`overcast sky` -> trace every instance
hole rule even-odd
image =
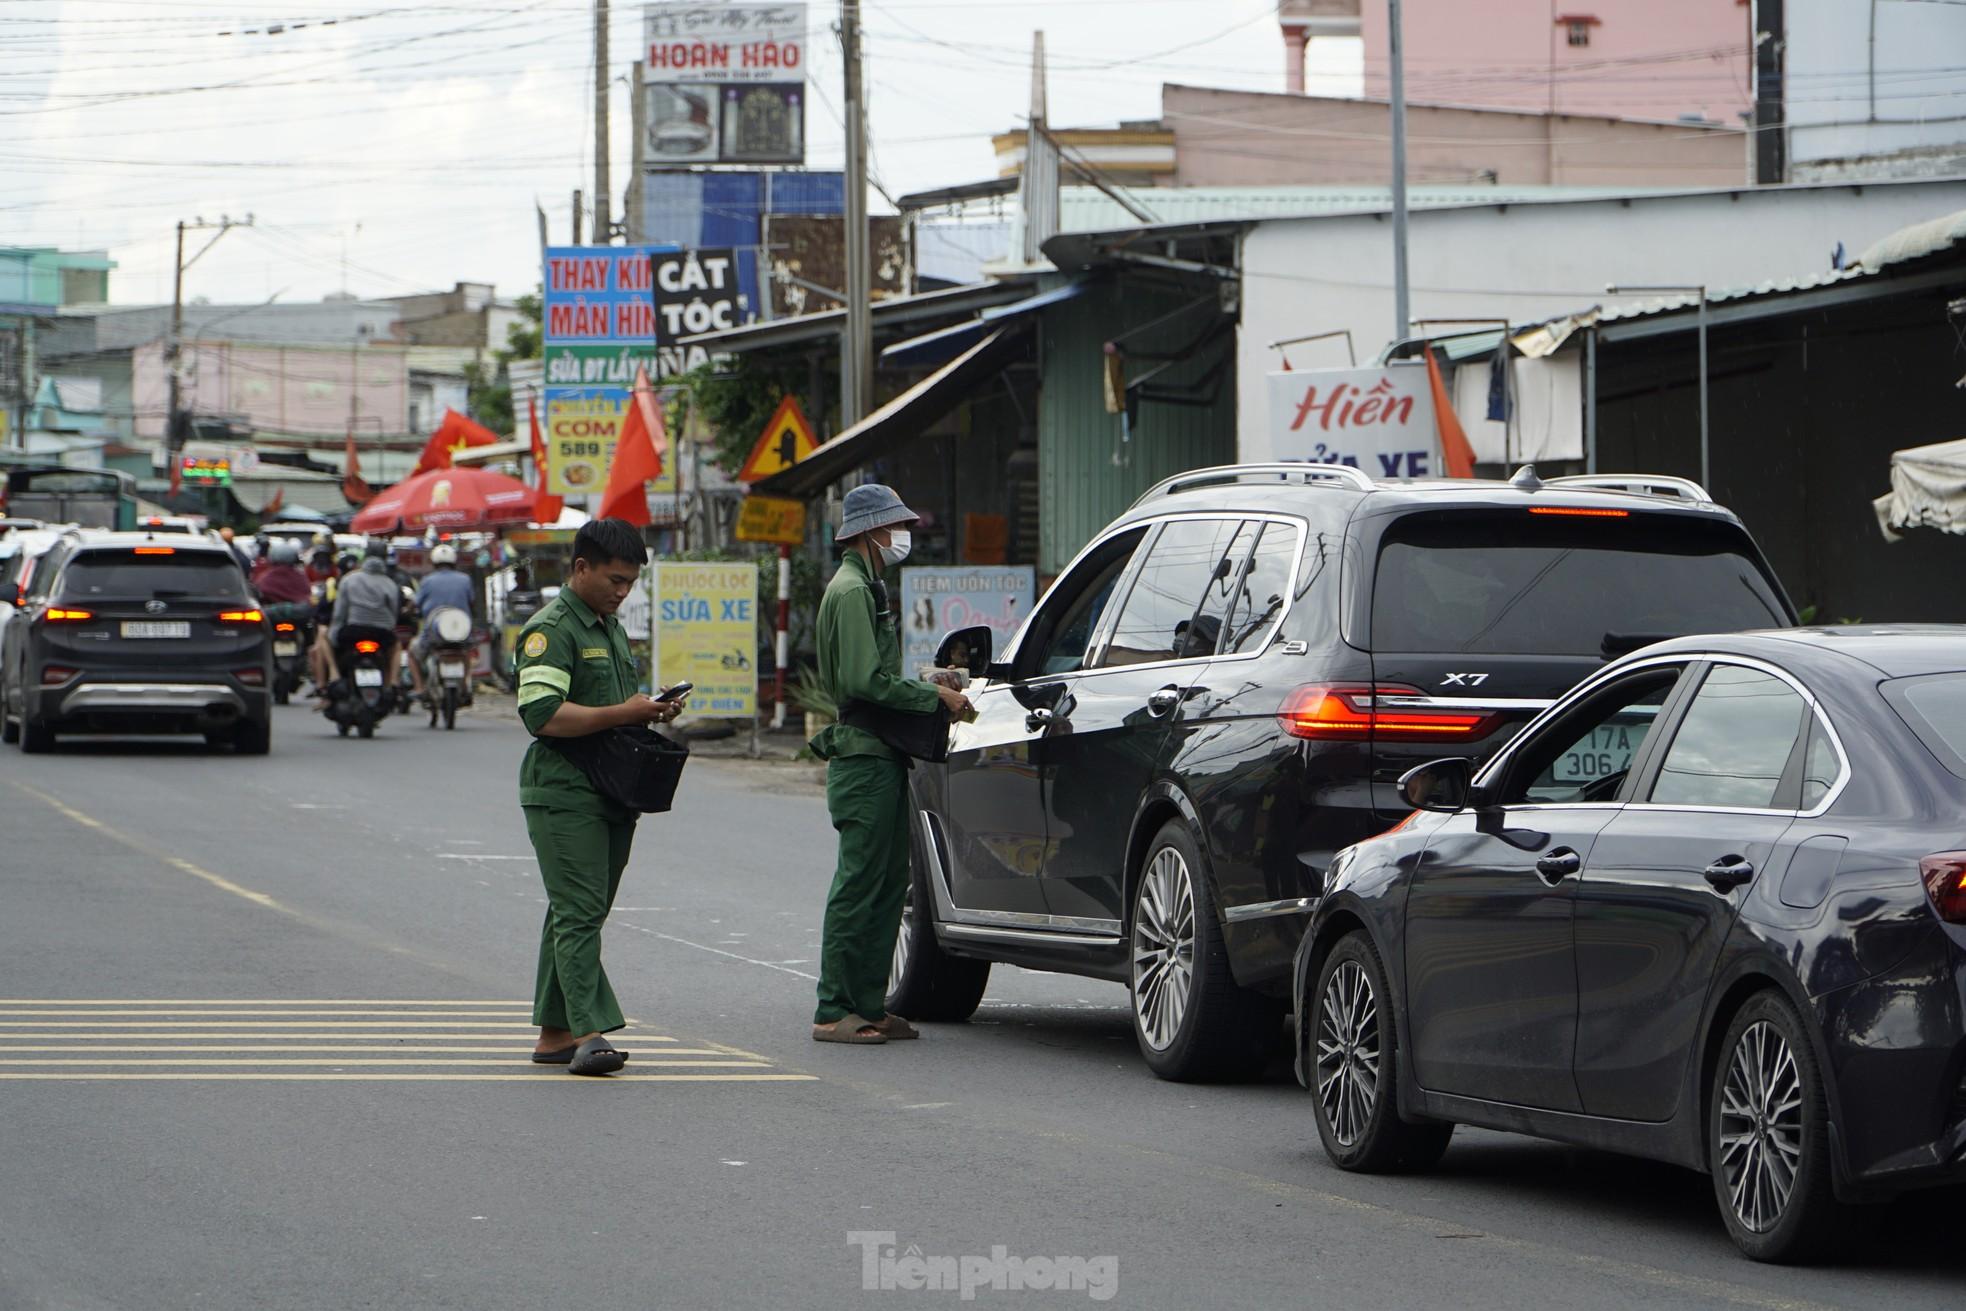
[[[538,282],[536,200],[546,208],[554,241],[566,241],[573,189],[592,187],[592,3],[577,0],[0,0],[0,240],[5,244],[109,249],[118,263],[111,298],[131,303],[168,301],[175,221],[253,213],[257,228],[230,232],[187,275],[186,295],[218,302],[315,300],[344,286],[358,295],[390,295],[488,280],[509,296]],[[1157,116],[1163,81],[1280,91],[1283,64],[1272,0],[888,0],[863,6],[875,175],[892,195],[994,175],[990,135],[1019,125],[1028,109],[1031,32],[1045,28],[1053,126],[1096,126]],[[836,169],[842,161],[837,3],[810,4],[809,166]],[[1358,94],[1358,43],[1329,41],[1311,71],[1314,92]],[[622,73],[640,45],[642,5],[614,0],[610,59]],[[628,98],[622,82],[612,94],[615,205],[627,180]]]

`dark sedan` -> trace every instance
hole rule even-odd
[[[1712,1174],[1719,1209],[1736,1244],[1757,1260],[1803,1260],[1834,1251],[1855,1206],[1966,1175],[1966,628],[1868,627],[1681,639],[1628,656],[1577,687],[1479,770],[1453,759],[1416,768],[1402,784],[1415,816],[1336,860],[1295,968],[1297,1062],[1327,1154],[1344,1169],[1425,1168],[1445,1152],[1454,1123],[1481,1125],[1673,1162]]]

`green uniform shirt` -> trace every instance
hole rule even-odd
[[[894,616],[887,608],[878,608],[873,579],[865,559],[856,551],[847,553],[824,593],[817,617],[817,643],[820,680],[839,707],[854,700],[916,713],[934,710],[940,697],[931,683],[901,677],[901,648]],[[822,759],[850,756],[877,756],[900,760],[902,755],[865,730],[835,723],[822,730],[810,743],[815,754]]]
[[[625,633],[617,618],[599,616],[569,588],[564,588],[526,623],[517,641],[518,709],[524,724],[535,737],[523,759],[520,774],[520,804],[582,811],[622,822],[636,817],[596,791],[582,769],[537,736],[564,701],[595,708],[620,704],[637,689],[637,673]]]

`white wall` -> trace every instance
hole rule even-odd
[[[1604,295],[1607,283],[1703,284],[1718,290],[1828,271],[1831,251],[1840,240],[1852,261],[1871,243],[1910,224],[1966,209],[1966,180],[1751,189],[1668,197],[1529,203],[1413,212],[1410,216],[1409,263],[1413,320],[1506,316],[1518,325],[1617,301]],[[1341,367],[1347,362],[1342,339],[1271,350],[1272,341],[1349,328],[1363,364],[1375,358],[1394,334],[1389,217],[1361,215],[1259,222],[1242,240],[1242,314],[1238,351],[1238,458],[1250,461],[1271,459],[1264,375],[1281,368],[1284,353],[1295,368]],[[1479,329],[1441,326],[1443,332]]]
[[[1966,144],[1966,88],[1958,71],[1966,52],[1966,3],[1913,3],[1906,0],[1791,0],[1785,7],[1787,64],[1786,111],[1790,165],[1909,150]]]

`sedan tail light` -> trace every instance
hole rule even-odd
[[[1966,924],[1966,851],[1948,851],[1927,856],[1920,861],[1920,871],[1928,897],[1940,918],[1950,923]]]
[[[1461,742],[1479,739],[1491,730],[1495,716],[1487,711],[1463,711],[1437,705],[1412,706],[1401,703],[1407,699],[1426,700],[1420,690],[1402,685],[1338,686],[1313,685],[1295,690],[1277,716],[1286,734],[1308,740]]]

